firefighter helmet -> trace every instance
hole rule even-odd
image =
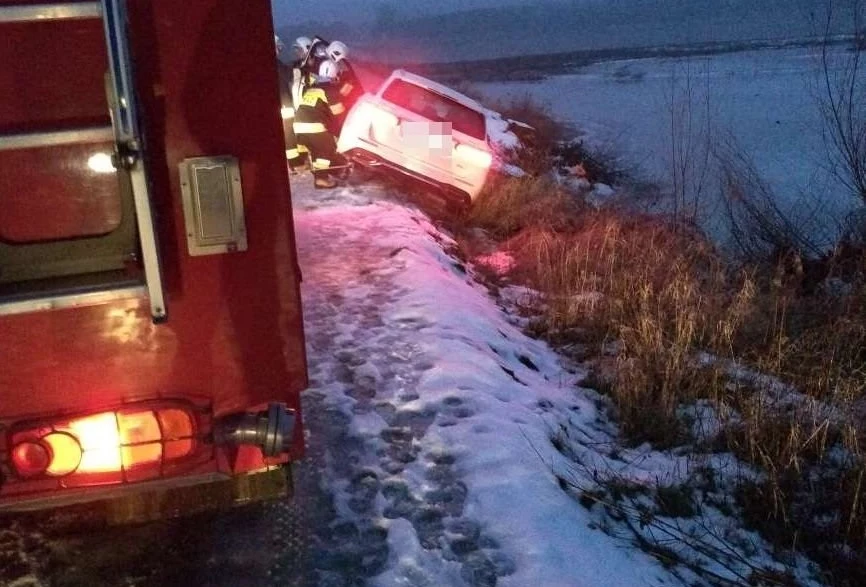
[[[330,59],[336,62],[338,62],[346,58],[348,53],[348,48],[343,42],[339,41],[333,41],[327,48],[327,53]]]
[[[313,40],[311,51],[313,56],[319,59],[327,59],[328,57],[327,51],[328,47],[327,43],[317,37],[317,38]]]
[[[312,41],[308,37],[302,36],[296,39],[294,43],[294,48],[302,53],[302,55],[306,55],[309,51],[312,45]]]
[[[336,62],[327,58],[320,64],[318,72],[318,80],[322,82],[332,81],[338,77],[338,68]]]

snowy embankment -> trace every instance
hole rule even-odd
[[[317,487],[329,496],[326,519],[315,520],[318,547],[310,571],[320,584],[341,584],[338,580],[368,576],[374,585],[634,586],[704,582],[683,567],[664,568],[656,559],[634,547],[634,537],[582,498],[579,488],[594,489],[593,478],[614,476],[649,485],[672,483],[691,473],[694,464],[688,455],[666,456],[643,447],[628,451],[617,444],[615,427],[604,417],[605,398],[578,385],[583,375],[580,366],[568,366],[544,343],[525,337],[514,318],[474,278],[474,271],[449,253],[455,244],[419,210],[401,204],[387,190],[372,183],[325,192],[311,190],[309,176],[293,180],[293,201],[303,284],[311,386],[304,396],[309,450],[316,465]],[[749,546],[749,554],[733,557],[730,567],[746,575],[751,565],[774,567],[760,538],[728,524],[723,530]],[[739,576],[710,559],[702,561],[711,571],[735,583]],[[702,519],[678,525],[685,533],[708,521]],[[720,455],[713,468],[727,459]]]

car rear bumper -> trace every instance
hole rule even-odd
[[[439,181],[418,171],[410,169],[386,159],[360,147],[356,147],[345,152],[345,156],[354,162],[366,167],[381,168],[396,172],[416,181],[424,184],[451,202],[461,206],[467,206],[472,202],[470,193],[446,182]]]

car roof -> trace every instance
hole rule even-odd
[[[440,94],[485,115],[489,113],[488,109],[475,100],[448,87],[439,83],[424,77],[407,71],[402,69],[397,69],[392,72],[386,83],[382,85],[380,93],[395,79],[400,79]]]

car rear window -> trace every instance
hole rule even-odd
[[[401,79],[394,79],[382,95],[384,99],[414,113],[425,117],[434,122],[450,122],[453,129],[470,136],[482,140],[486,140],[486,128],[484,114],[463,105],[452,99]]]

